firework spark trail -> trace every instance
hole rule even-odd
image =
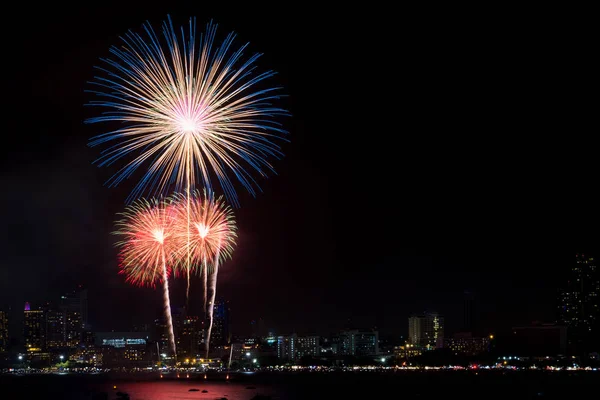
[[[236,227],[231,208],[223,201],[222,197],[216,198],[213,193],[205,190],[202,194],[196,191],[189,196],[178,194],[173,195],[173,201],[176,206],[175,222],[173,226],[173,236],[180,254],[183,250],[190,255],[193,270],[199,270],[205,284],[204,297],[205,311],[208,305],[208,316],[210,320],[209,335],[206,348],[208,353],[210,342],[210,333],[212,329],[212,314],[214,306],[214,300],[216,293],[216,283],[218,268],[221,262],[231,257],[236,236]],[[186,263],[180,261],[175,269],[188,271]],[[209,291],[211,300],[207,301]]]
[[[208,291],[207,278],[207,274],[208,264],[206,260],[206,258],[204,258],[203,262],[203,266],[201,274],[202,274],[203,286],[203,308],[205,315],[207,312],[207,295]]]
[[[187,241],[186,245],[187,253],[186,274],[187,280],[185,302],[186,306],[186,310],[189,311],[189,297],[190,281],[191,263],[190,240],[190,199],[191,201],[190,192],[190,185],[188,180],[186,195],[187,199],[187,206],[186,210],[187,218]]]
[[[123,238],[115,244],[120,248],[119,256],[120,260],[120,273],[124,274],[128,282],[138,286],[150,286],[154,287],[157,282],[161,282],[163,286],[164,311],[168,327],[170,347],[173,354],[176,359],[176,350],[170,306],[168,280],[170,273],[169,265],[174,262],[167,254],[174,254],[172,231],[174,221],[171,214],[172,206],[165,201],[140,199],[132,204],[121,214],[122,219],[116,222],[117,230],[113,233]]]
[[[209,325],[207,333],[206,344],[206,359],[209,355],[210,341],[212,331],[214,311],[214,306],[216,294],[216,287],[219,265],[219,251],[217,248],[217,253],[214,260],[214,268],[211,274],[211,282],[210,286],[211,296],[209,303],[208,315],[209,319]]]
[[[168,276],[167,272],[165,255],[163,250],[162,260],[163,260],[162,276],[163,282],[163,307],[166,318],[167,316],[168,333],[170,345],[174,355],[175,361],[177,359],[174,332],[171,314],[170,298],[169,293]]]

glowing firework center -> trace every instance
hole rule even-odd
[[[196,224],[198,231],[199,236],[203,239],[205,239],[207,236],[209,232],[209,227],[201,223],[197,223],[199,224]]]

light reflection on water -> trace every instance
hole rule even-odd
[[[103,385],[102,391],[110,393],[109,398],[116,397],[116,392],[124,392],[129,394],[131,400],[163,400],[196,399],[203,400],[208,399],[212,400],[219,399],[224,397],[228,400],[249,400],[258,394],[270,396],[274,399],[282,399],[274,389],[268,386],[231,382],[176,381],[175,381],[159,381],[155,382],[117,382]],[[198,391],[189,392],[191,388],[200,390]],[[202,393],[202,390],[207,390],[207,393]]]

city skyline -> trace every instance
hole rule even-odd
[[[136,380],[136,385],[149,380],[155,384],[152,389],[155,393],[173,380],[187,391],[190,384],[207,386],[212,380],[226,381],[229,393],[236,374],[263,376],[274,374],[278,383],[288,375],[308,374],[312,376],[326,374],[327,381],[343,372],[350,373],[352,382],[366,372],[372,376],[394,377],[405,376],[416,379],[426,373],[431,380],[444,373],[453,380],[469,373],[471,387],[478,376],[517,374],[524,377],[551,374],[553,378],[574,374],[596,374],[599,369],[597,333],[587,337],[586,347],[579,347],[578,335],[582,330],[597,329],[600,281],[595,258],[589,255],[576,254],[565,274],[565,283],[557,298],[560,305],[557,315],[563,324],[533,324],[526,326],[513,326],[499,334],[473,334],[479,324],[477,317],[477,299],[472,292],[464,292],[462,326],[466,331],[448,335],[445,331],[445,317],[437,313],[415,313],[408,317],[409,328],[407,337],[382,337],[379,331],[366,329],[344,329],[330,336],[271,333],[265,334],[263,319],[252,321],[252,336],[234,336],[231,342],[216,340],[227,336],[226,322],[229,318],[230,303],[223,299],[216,299],[214,340],[210,355],[204,356],[198,317],[186,315],[184,307],[173,307],[173,314],[179,357],[170,357],[166,325],[160,321],[135,327],[127,332],[82,332],[77,342],[68,334],[69,316],[73,311],[80,330],[84,325],[82,316],[87,314],[87,289],[80,288],[60,297],[60,305],[49,301],[39,308],[26,301],[24,307],[26,336],[24,345],[12,344],[6,353],[2,347],[2,325],[7,315],[0,310],[0,372],[6,377],[17,376],[22,379],[33,379],[37,376],[70,375],[83,379],[89,374],[107,377],[117,373],[119,381],[106,387],[123,388],[128,379]],[[51,328],[56,320],[55,310],[63,311],[62,345],[51,344]],[[514,395],[515,388],[513,380],[508,391],[503,397]],[[255,388],[244,381],[245,390]]]
[[[232,330],[231,302],[221,297],[216,298],[212,336],[207,328],[207,312],[203,316],[191,315],[188,308],[172,306],[174,340],[178,349],[177,354],[171,352],[171,341],[165,313],[158,313],[155,321],[131,326],[127,330],[93,331],[89,323],[88,289],[80,285],[61,296],[59,301],[48,300],[40,307],[25,301],[23,308],[23,339],[6,336],[6,325],[16,313],[0,311],[0,365],[50,370],[54,368],[81,369],[85,372],[99,368],[135,371],[172,368],[222,368],[233,363],[236,369],[294,368],[315,365],[327,368],[371,366],[401,368],[415,366],[462,365],[469,362],[469,368],[503,368],[515,361],[522,367],[535,369],[537,361],[548,366],[567,363],[578,369],[581,362],[588,371],[598,359],[597,331],[600,327],[600,271],[594,255],[576,254],[565,272],[561,289],[557,291],[557,317],[553,322],[535,321],[529,324],[504,326],[496,332],[483,331],[480,326],[477,297],[472,291],[463,292],[461,331],[447,331],[445,315],[431,311],[411,313],[408,317],[408,328],[404,335],[384,333],[377,328],[359,327],[348,321],[344,329],[326,333],[311,329],[311,333],[286,332],[268,327],[262,318],[251,321],[251,335],[240,334]],[[208,349],[209,336],[213,347]]]
[[[577,254],[563,273],[563,281],[556,291],[556,313],[554,319],[531,321],[527,326],[558,324],[566,327],[580,340],[596,329],[600,320],[600,271],[596,260],[593,255]],[[57,300],[47,300],[38,305],[24,302],[24,329],[28,330],[28,314],[30,320],[40,313],[44,327],[41,341],[36,346],[49,348],[76,345],[84,331],[94,331],[88,321],[88,289],[80,285],[62,296]],[[392,341],[403,341],[397,337],[406,337],[407,342],[426,348],[439,347],[440,341],[453,335],[460,337],[485,337],[496,334],[496,332],[481,326],[477,294],[466,290],[463,295],[463,312],[461,325],[455,320],[453,325],[460,329],[446,330],[444,315],[430,309],[423,312],[413,312],[409,314],[407,331],[402,334],[388,331],[385,326],[359,326],[349,318],[342,330],[365,329],[383,330],[388,338],[396,336]],[[249,324],[251,333],[247,328],[237,332],[232,329],[231,302],[220,296],[215,300],[215,320],[213,338],[216,345],[230,344],[232,337],[266,337],[267,333],[279,335],[284,334],[305,334],[325,336],[332,335],[332,330],[319,332],[310,325],[301,330],[283,331],[277,328],[277,324],[269,324],[262,318],[251,320]],[[206,313],[202,311],[197,315],[182,307],[173,304],[171,308],[177,331],[186,325],[194,332],[206,329],[202,320],[202,314],[206,319]],[[7,347],[7,318],[13,321],[19,312],[11,314],[10,310],[0,308],[0,343]],[[148,332],[152,321],[131,322],[127,329],[109,329],[113,331],[139,331],[140,326],[145,326]],[[20,340],[16,324],[13,322],[10,336]],[[507,325],[498,328],[497,333],[504,334],[515,327]],[[154,322],[156,326],[165,318],[158,313]],[[22,338],[26,346],[31,347],[27,333]],[[204,334],[193,340],[200,342]],[[51,345],[54,341],[63,343]]]
[[[282,325],[281,332],[301,331],[306,326],[315,331],[340,330],[350,317],[361,327],[381,326],[393,332],[407,332],[406,314],[434,310],[445,316],[449,332],[461,329],[464,291],[475,292],[482,330],[554,319],[555,303],[563,267],[569,265],[572,249],[599,255],[598,210],[592,196],[573,193],[573,188],[594,188],[596,166],[591,148],[571,128],[560,145],[540,137],[540,132],[562,127],[561,121],[540,122],[539,114],[547,112],[544,97],[552,93],[545,78],[554,49],[536,47],[534,55],[517,33],[501,35],[514,46],[502,47],[496,31],[481,28],[447,30],[460,24],[427,14],[404,26],[406,41],[385,41],[398,22],[383,11],[349,11],[348,19],[301,9],[299,19],[311,21],[311,29],[304,29],[304,22],[272,19],[261,9],[251,7],[236,17],[219,8],[201,10],[187,5],[172,11],[119,7],[119,14],[106,7],[92,12],[74,8],[62,14],[58,5],[51,19],[41,8],[28,17],[31,28],[7,45],[20,62],[10,65],[9,91],[14,101],[9,104],[10,150],[2,160],[2,184],[16,194],[2,197],[2,218],[7,225],[1,244],[0,305],[17,311],[25,301],[42,302],[81,284],[89,288],[91,324],[98,330],[123,327],[154,318],[161,302],[151,289],[130,288],[117,273],[112,224],[132,186],[109,190],[102,184],[114,171],[100,171],[91,165],[96,152],[84,147],[90,132],[81,122],[90,114],[81,106],[89,99],[82,88],[93,75],[93,67],[118,35],[148,20],[158,22],[170,12],[181,23],[194,14],[202,24],[213,19],[226,30],[233,29],[257,51],[264,52],[263,65],[278,71],[293,117],[285,122],[291,138],[284,159],[274,164],[279,175],[271,177],[255,200],[246,194],[240,197],[241,208],[234,210],[240,226],[240,243],[231,263],[221,270],[219,293],[236,305],[235,330],[250,329],[249,321],[259,318]],[[574,222],[573,234],[563,244],[549,232],[562,219]],[[182,282],[173,282],[174,304],[184,304]],[[400,68],[385,56],[394,49],[404,55]],[[534,99],[513,95],[517,87],[525,87]],[[364,21],[370,22],[368,35],[357,35]],[[40,46],[40,38],[60,46]],[[283,313],[291,318],[276,321]]]
[[[559,302],[558,297],[560,293],[567,285],[564,280],[569,273],[568,261],[561,273],[564,282],[557,282],[557,286],[547,291],[548,301],[545,308],[528,320],[526,318],[507,320],[490,324],[486,319],[485,305],[481,300],[487,298],[482,294],[469,290],[448,297],[451,301],[444,305],[429,303],[420,308],[411,306],[404,316],[420,313],[437,312],[445,316],[450,315],[449,326],[449,332],[459,332],[465,330],[465,318],[476,324],[479,331],[491,332],[507,328],[512,325],[521,325],[530,323],[534,321],[551,322],[559,320],[557,308]],[[347,326],[350,320],[355,327],[381,329],[388,334],[405,334],[409,327],[402,315],[397,314],[393,316],[402,321],[385,324],[373,322],[374,318],[349,317],[332,327],[319,327],[319,323],[300,324],[289,321],[294,319],[273,318],[266,322],[269,328],[284,332],[307,334],[319,331],[325,334],[342,329]],[[158,301],[154,301],[154,309],[144,308],[145,313],[137,309],[130,308],[131,313],[123,314],[123,322],[106,321],[102,324],[93,324],[100,330],[127,330],[128,327],[148,322],[156,317],[155,312],[160,312],[161,306]],[[247,316],[238,314],[233,323],[233,330],[243,334],[249,334],[252,329],[252,321],[258,318],[265,319],[258,314]],[[182,285],[180,282],[178,294],[180,302],[174,302],[173,309],[184,306]],[[42,306],[48,303],[48,298],[30,296],[36,301],[29,301],[33,305]],[[191,303],[190,315],[200,314],[200,300]],[[474,315],[465,315],[467,298],[469,306],[475,308]],[[23,308],[4,304],[0,304],[0,309],[7,311],[9,307],[13,310]],[[13,331],[11,336],[20,336],[18,331],[14,332],[15,328],[11,324]],[[57,303],[63,295],[58,295],[53,302]],[[102,302],[96,297],[92,303],[97,304]],[[16,321],[22,320],[18,314],[13,317]],[[92,320],[97,321],[97,316],[93,315]],[[70,288],[65,288],[64,294]],[[95,315],[97,310],[93,307]]]

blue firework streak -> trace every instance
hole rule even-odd
[[[286,132],[276,120],[288,112],[273,105],[280,97],[278,87],[259,88],[264,80],[274,75],[273,70],[257,74],[255,63],[261,54],[255,54],[244,60],[243,56],[248,44],[233,50],[234,33],[229,33],[221,44],[215,45],[217,24],[209,23],[204,34],[196,35],[196,21],[192,17],[187,30],[182,27],[178,36],[170,18],[162,24],[162,36],[157,35],[148,22],[144,26],[144,35],[129,31],[122,39],[122,46],[110,48],[113,59],[102,59],[105,66],[97,68],[102,73],[91,82],[95,89],[90,91],[99,98],[89,104],[103,108],[101,116],[88,119],[86,123],[119,122],[121,127],[90,139],[89,146],[107,145],[96,162],[97,166],[107,166],[119,161],[126,163],[106,182],[111,188],[130,178],[135,171],[147,165],[147,169],[128,197],[129,202],[143,195],[160,195],[172,190],[191,192],[199,184],[210,190],[215,176],[228,201],[239,207],[236,191],[232,181],[236,180],[253,195],[260,189],[254,175],[265,176],[274,170],[268,159],[279,159],[282,155],[278,139],[284,139]]]

